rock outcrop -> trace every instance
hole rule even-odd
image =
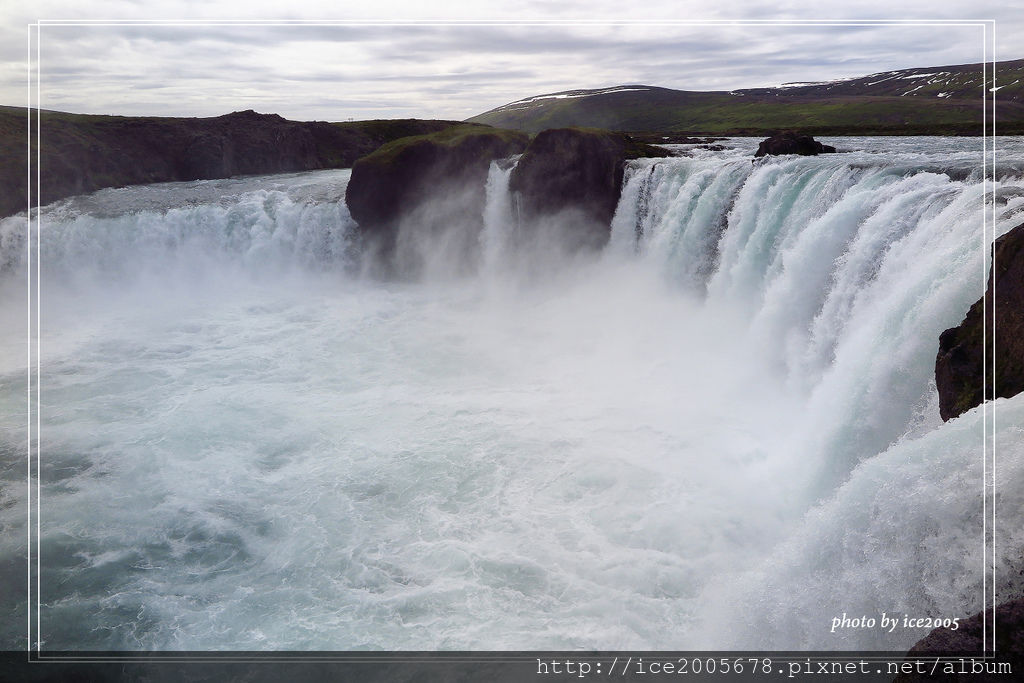
[[[770,155],[788,155],[792,154],[803,155],[816,155],[822,153],[831,153],[836,151],[834,147],[825,145],[818,141],[814,140],[812,136],[791,131],[783,131],[764,140],[760,143],[754,158]]]
[[[408,137],[393,141],[355,162],[346,194],[346,203],[362,234],[385,259],[415,257],[411,252],[396,253],[400,237],[417,249],[426,249],[428,241],[444,232],[458,244],[457,249],[462,250],[471,247],[482,226],[486,181],[491,161],[521,153],[526,147],[529,137],[523,133],[493,128],[477,124],[466,124],[432,134]]]
[[[950,420],[989,399],[1014,396],[1024,390],[1024,223],[997,239],[993,247],[993,262],[985,295],[970,308],[961,325],[946,330],[940,335],[935,375],[938,390],[940,415],[943,420]],[[995,374],[991,366],[994,352]],[[986,314],[988,322],[987,332],[985,328]],[[987,343],[989,356],[984,352]],[[985,367],[986,356],[990,367]]]
[[[555,223],[563,233],[560,237],[571,242],[571,248],[584,247],[599,248],[607,242],[610,232],[610,224],[620,196],[626,159],[668,156],[668,151],[634,140],[627,134],[596,129],[567,128],[546,130],[536,135],[519,161],[510,178],[510,190],[518,195],[519,219],[526,231],[544,222]]]
[[[1024,664],[1024,599],[1018,599],[1000,604],[994,609],[987,610],[987,627],[980,612],[971,617],[959,621],[957,629],[939,628],[934,630],[914,645],[907,653],[907,658],[932,659],[942,656],[976,658],[986,651],[986,634],[988,638],[988,649],[991,649],[994,623],[996,662],[1009,662],[1014,673]],[[961,681],[959,660],[953,659],[955,674],[950,675],[941,664],[934,676],[917,673],[902,674],[895,679],[898,683],[917,683],[927,681]],[[984,668],[977,673],[962,674],[963,681],[1002,681],[1008,679],[1005,674],[988,677]],[[974,659],[981,664],[984,660]]]
[[[40,195],[31,201],[46,204],[66,197],[103,188],[146,183],[221,178],[237,175],[261,174],[346,167],[384,143],[395,138],[440,130],[456,124],[446,121],[374,121],[339,123],[289,121],[277,115],[259,114],[251,110],[210,118],[131,117],[81,115],[42,111],[39,132]],[[36,142],[26,146],[27,117],[24,109],[0,107],[0,202],[0,218],[26,209],[26,156],[30,150],[35,162]]]

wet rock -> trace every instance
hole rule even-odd
[[[346,203],[361,232],[386,259],[392,257],[402,234],[411,240],[427,240],[457,229],[460,248],[468,248],[482,226],[486,180],[491,161],[520,153],[526,148],[528,136],[523,133],[493,128],[477,124],[466,124],[432,134],[408,137],[390,142],[354,163],[346,194]]]
[[[1011,397],[1024,390],[1024,223],[997,239],[993,247],[993,262],[985,294],[969,310],[964,320],[956,327],[945,330],[940,336],[935,371],[942,420],[949,420],[992,398]],[[991,366],[993,352],[995,359],[995,374]],[[986,345],[989,368],[985,367]],[[989,326],[985,330],[986,313]]]
[[[939,664],[934,673],[907,673],[899,675],[895,680],[899,683],[922,683],[926,681],[1004,681],[1009,678],[1006,674],[990,673],[993,669],[976,668],[971,673],[972,659],[980,666],[986,664],[980,657],[987,649],[991,650],[993,629],[994,627],[996,659],[988,661],[989,666],[1009,663],[1014,674],[1019,671],[1024,659],[1024,599],[1017,599],[999,604],[994,610],[990,608],[985,616],[980,612],[968,618],[959,620],[957,629],[937,628],[915,644],[907,653],[908,658],[933,660],[939,656],[952,657],[953,672],[947,671],[945,664]],[[964,665],[970,673],[961,673],[960,657],[966,658]]]
[[[767,138],[761,142],[754,156],[758,158],[768,155],[785,155],[789,154],[806,155],[816,155],[822,153],[832,153],[836,151],[834,147],[825,145],[818,141],[814,140],[812,136],[791,131],[785,131]]]
[[[545,221],[573,235],[562,235],[575,247],[599,248],[607,242],[610,232],[610,224],[620,196],[626,160],[635,158],[669,156],[667,151],[635,140],[626,134],[596,129],[567,128],[546,130],[537,135],[526,150],[510,178],[510,190],[517,194],[521,222],[526,229]]]

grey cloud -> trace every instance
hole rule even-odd
[[[442,82],[459,81],[491,81],[503,79],[529,79],[537,76],[536,70],[517,69],[519,70],[465,72],[459,73],[413,76],[388,76],[375,78],[374,80],[385,81],[409,81],[416,82],[420,81],[429,82],[438,81]]]
[[[260,45],[265,46],[280,43],[306,42],[312,40],[361,42],[375,39],[387,39],[387,35],[380,27],[287,25],[212,25],[190,24],[162,25],[129,25],[58,25],[44,27],[45,35],[70,42],[101,38],[107,40],[116,39],[185,45],[200,42],[210,42],[247,46]]]
[[[981,41],[956,28],[723,26],[697,27],[662,25],[606,27],[565,24],[556,26],[244,26],[168,27],[135,26],[99,27],[48,27],[44,29],[44,82],[54,98],[74,109],[128,114],[211,115],[250,106],[295,118],[342,119],[352,115],[465,117],[523,97],[569,89],[639,83],[686,89],[721,90],[860,75],[891,69],[977,61]],[[0,102],[24,102],[24,80],[0,80]],[[12,66],[25,56],[22,48],[0,48],[0,60]],[[743,13],[748,18],[770,14],[765,2]],[[584,17],[591,2],[562,8]],[[784,1],[778,11],[796,13]],[[339,97],[323,97],[323,92],[339,92]]]

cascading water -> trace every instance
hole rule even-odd
[[[829,631],[832,617],[854,613],[962,617],[981,609],[981,409],[941,424],[931,381],[938,334],[958,322],[983,290],[987,270],[980,212],[993,211],[996,235],[1022,222],[1024,198],[1019,177],[999,177],[987,207],[977,140],[864,138],[836,141],[845,154],[751,162],[751,140],[730,140],[722,152],[689,147],[687,157],[630,161],[608,248],[599,257],[570,259],[545,277],[519,277],[510,162],[491,165],[477,276],[397,282],[364,278],[344,197],[347,170],[109,190],[44,208],[40,243],[41,369],[41,629],[44,649],[175,649],[906,648],[928,629]],[[0,347],[0,434],[4,581],[17,586],[25,578],[25,216],[0,221],[0,303],[6,324]],[[999,472],[998,593],[1019,595],[1024,541],[1024,397],[994,402]],[[3,635],[12,648],[24,644],[25,607],[13,595]],[[1024,156],[1019,140],[1003,140],[1002,155]]]
[[[278,275],[282,269],[335,269],[353,256],[351,241],[352,222],[342,201],[349,170],[257,178],[164,184],[103,191],[57,203],[43,212],[40,260],[45,275],[57,281],[90,277],[102,282],[129,281],[152,272],[164,279],[178,275],[177,269],[212,272],[223,267],[247,269],[251,274],[268,269]],[[4,219],[0,239],[0,259],[6,275],[20,268],[25,256],[26,219],[22,216]]]
[[[499,273],[503,268],[503,261],[507,260],[511,241],[517,222],[512,196],[509,190],[509,181],[519,156],[504,161],[492,163],[486,183],[486,199],[482,233],[481,237],[483,257],[482,262],[482,272],[485,276]]]
[[[724,160],[719,156],[634,162],[613,227],[613,247],[628,243],[637,225],[635,249],[673,275],[707,290],[706,307],[750,319],[748,335],[769,369],[777,370],[788,387],[808,396],[807,409],[813,412],[792,447],[821,454],[822,464],[840,478],[863,456],[877,453],[905,433],[910,422],[935,391],[929,386],[938,334],[957,323],[983,290],[988,268],[980,229],[984,191],[963,151],[908,164],[874,151],[807,158],[797,157],[751,165],[747,158]],[[995,227],[996,235],[1014,226],[1022,214],[1020,200],[1013,200]],[[870,139],[848,141],[852,147],[873,145]]]

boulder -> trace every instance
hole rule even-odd
[[[1015,674],[1024,660],[1024,599],[1015,599],[988,609],[985,622],[981,612],[959,621],[957,629],[937,628],[915,644],[907,653],[908,658],[933,660],[941,656],[952,657],[956,674],[951,675],[944,671],[944,666],[940,664],[934,676],[920,673],[903,674],[894,679],[899,683],[916,683],[926,681],[988,681],[1003,681],[1007,679],[1006,674],[988,676],[984,673],[976,674],[960,674],[959,657],[966,657],[968,670],[972,656],[979,663],[983,661],[977,657],[991,648],[994,623],[996,662],[1010,663]]]
[[[935,371],[942,420],[949,420],[992,398],[1011,397],[1024,390],[1024,223],[1014,228],[996,240],[993,246],[993,262],[985,295],[973,305],[959,326],[945,330],[940,336]],[[985,346],[987,342],[989,354],[995,355],[995,375],[985,366]],[[986,310],[988,321],[987,333],[985,327]],[[992,355],[986,357],[991,365]]]
[[[520,224],[528,229],[545,220],[559,230],[574,230],[573,245],[600,248],[608,241],[610,226],[621,191],[626,160],[642,157],[662,157],[670,155],[666,150],[636,141],[627,134],[596,129],[566,128],[546,130],[537,135],[523,154],[510,178],[510,190],[518,195]]]
[[[475,238],[482,227],[486,181],[491,161],[520,153],[527,147],[528,135],[519,132],[493,128],[478,124],[466,124],[435,133],[407,137],[392,141],[354,163],[346,194],[346,203],[363,236],[385,257],[391,257],[403,232],[409,239],[429,238],[441,230],[458,230],[462,237]]]
[[[770,155],[784,155],[788,154],[807,155],[816,155],[822,153],[831,153],[836,151],[834,147],[825,145],[818,141],[814,140],[812,136],[791,131],[783,131],[764,140],[760,143],[754,158]]]

